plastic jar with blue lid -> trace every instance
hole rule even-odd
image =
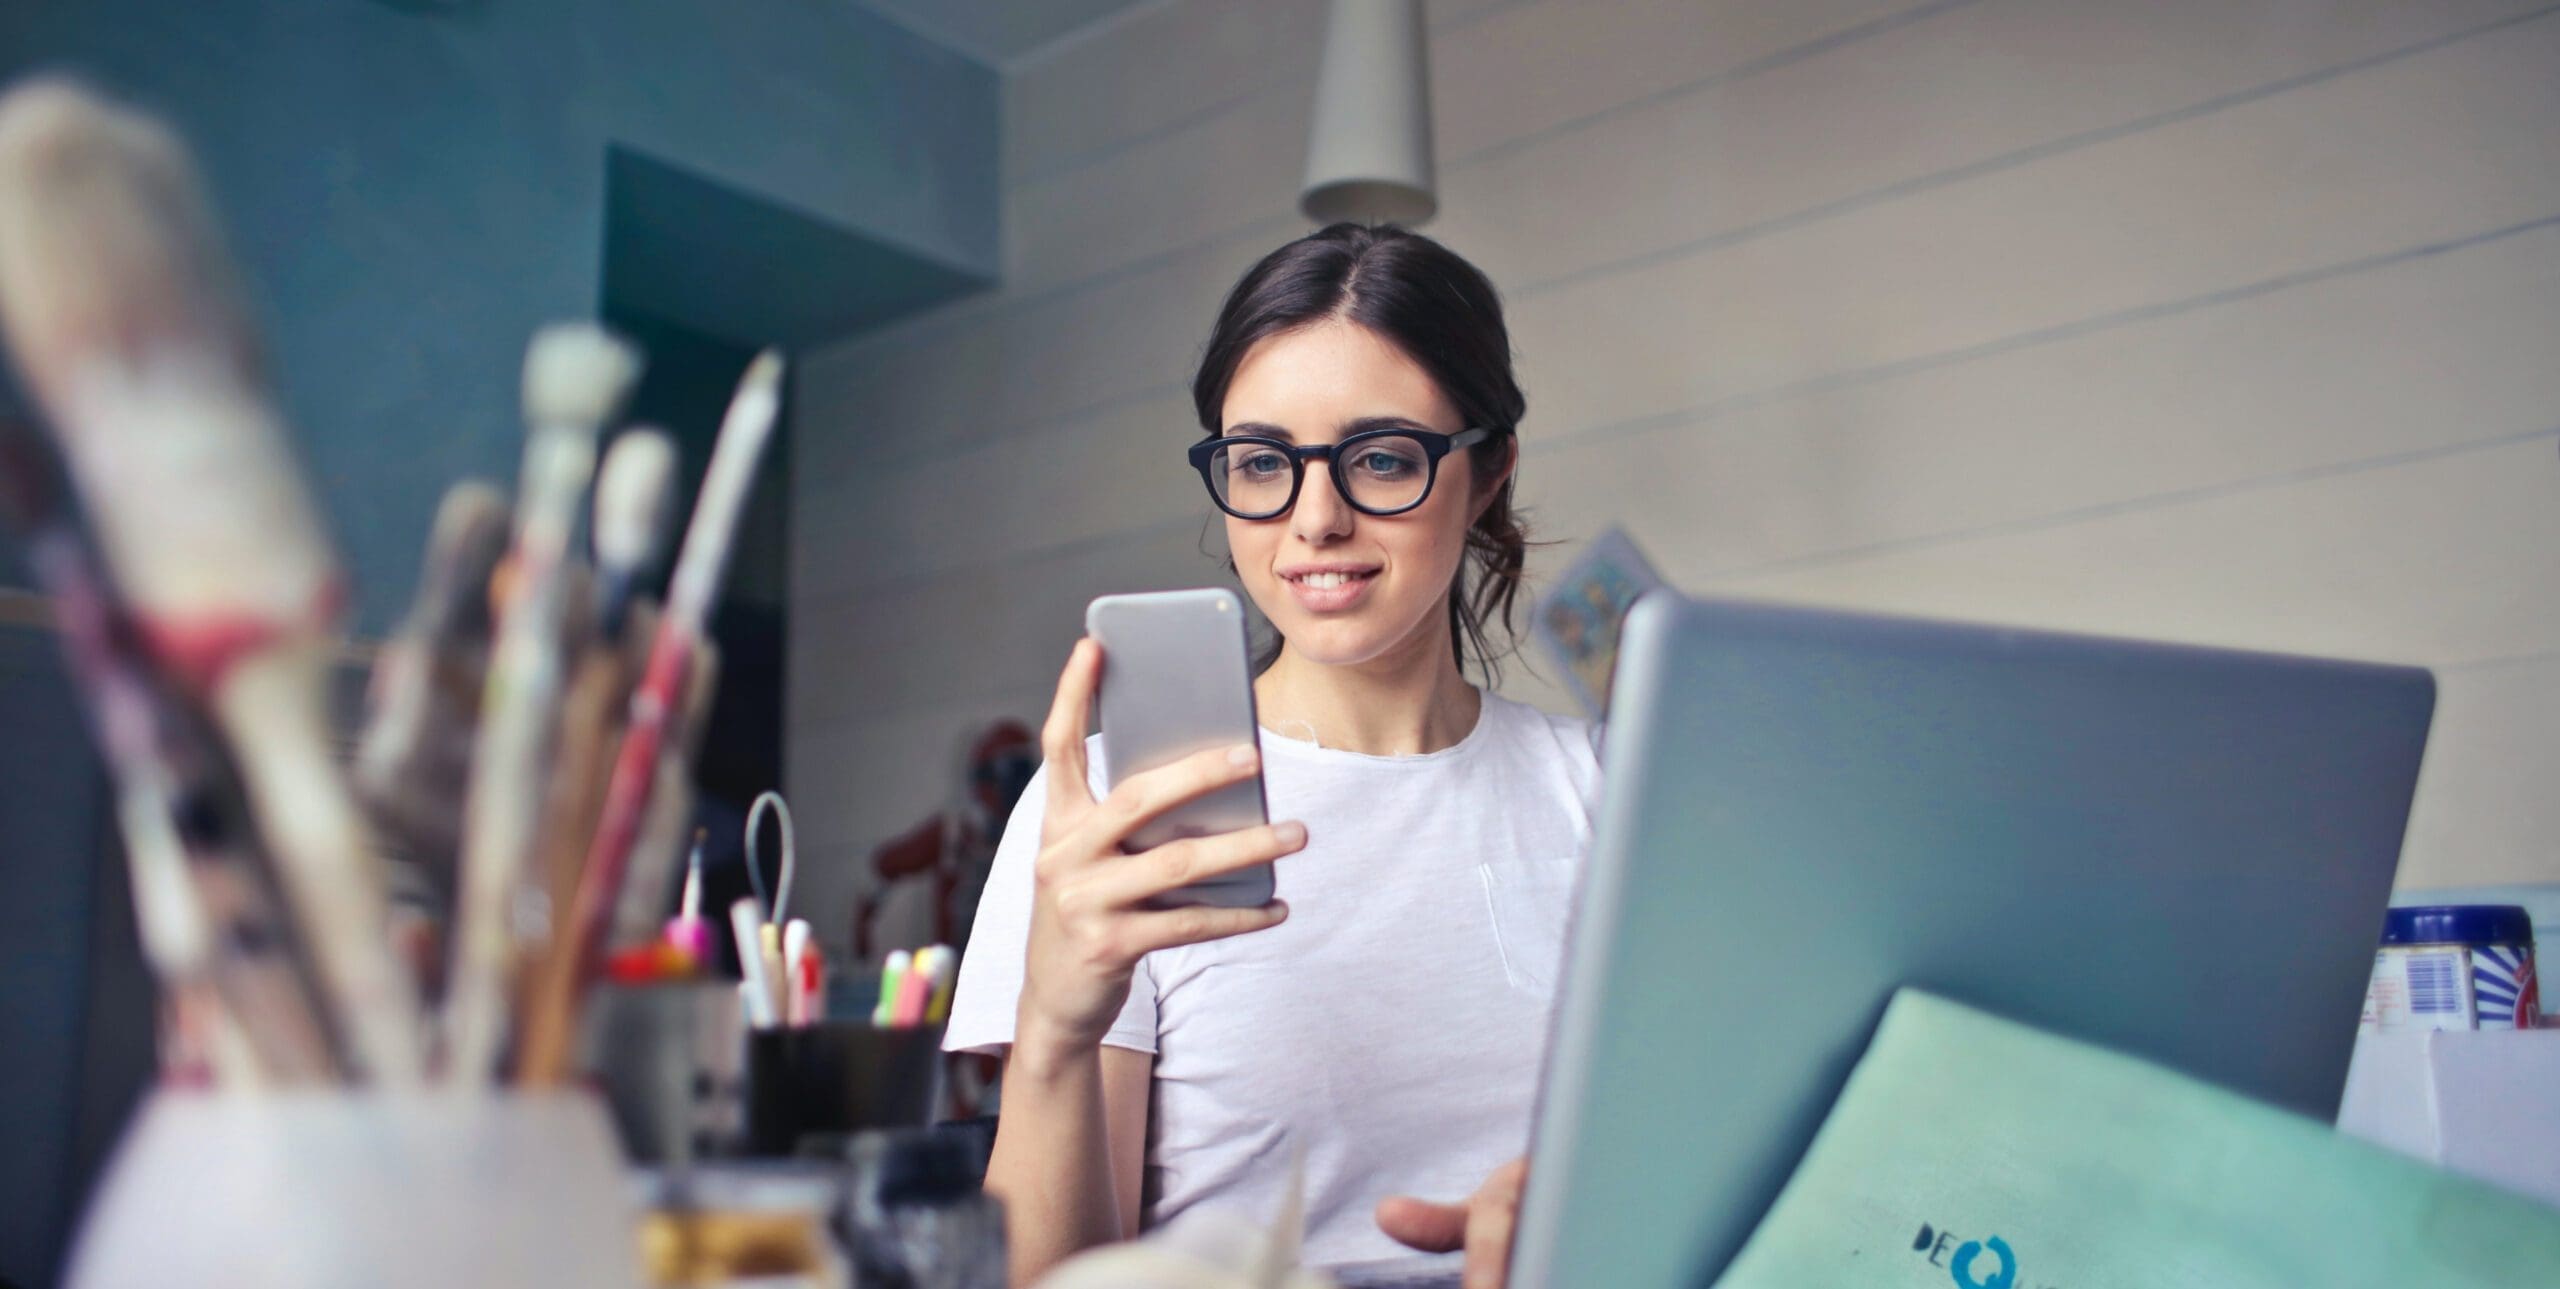
[[[2526,909],[2510,905],[2450,905],[2394,908],[2388,912],[2362,1018],[2363,1027],[2376,1030],[2533,1028],[2540,1022],[2533,927]]]

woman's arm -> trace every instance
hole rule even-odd
[[[1107,1046],[1101,1049],[1105,1117],[1114,1192],[1119,1206],[1120,1222],[1117,1238],[1128,1239],[1137,1236],[1143,1214],[1142,1193],[1152,1089],[1153,1054]]]
[[[1005,1202],[1013,1284],[1023,1286],[1078,1251],[1136,1235],[1153,1056],[1109,1045],[1042,1054],[1017,1045],[1005,1065],[1002,1112],[985,1186]]]
[[[1107,1045],[1103,1039],[1127,1004],[1139,962],[1148,953],[1271,927],[1286,917],[1286,906],[1152,908],[1154,898],[1199,880],[1291,854],[1305,845],[1304,827],[1290,823],[1175,841],[1132,855],[1124,840],[1164,811],[1254,774],[1259,758],[1255,748],[1214,749],[1126,778],[1099,802],[1090,794],[1084,736],[1102,660],[1098,646],[1084,640],[1071,656],[1043,733],[1047,779],[1018,1000],[987,1187],[1006,1202],[1012,1280],[1026,1285],[1068,1255],[1136,1233],[1153,1057]]]

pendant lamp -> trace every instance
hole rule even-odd
[[[1332,0],[1312,116],[1306,176],[1299,203],[1303,214],[1320,224],[1344,221],[1417,225],[1436,213],[1426,31],[1422,0]]]

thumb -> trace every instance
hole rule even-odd
[[[1401,1243],[1425,1252],[1454,1252],[1464,1247],[1468,1210],[1464,1204],[1439,1204],[1411,1197],[1398,1196],[1382,1200],[1375,1210],[1375,1220],[1382,1231]]]

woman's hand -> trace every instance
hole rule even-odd
[[[1513,1235],[1528,1165],[1525,1156],[1498,1167],[1475,1193],[1459,1204],[1441,1204],[1410,1197],[1393,1197],[1379,1203],[1374,1216],[1381,1229],[1397,1241],[1427,1252],[1464,1251],[1464,1289],[1501,1289],[1506,1283]]]
[[[1303,848],[1306,829],[1294,822],[1180,840],[1132,855],[1122,849],[1127,836],[1176,806],[1253,775],[1260,759],[1252,746],[1210,750],[1125,779],[1098,803],[1089,791],[1085,731],[1102,660],[1100,647],[1089,639],[1078,642],[1062,675],[1041,737],[1047,764],[1047,787],[1015,1047],[1058,1052],[1096,1047],[1125,1004],[1135,963],[1155,949],[1219,939],[1277,925],[1288,912],[1279,900],[1254,908],[1190,907],[1160,910],[1145,908],[1148,899],[1203,879],[1279,858]]]

